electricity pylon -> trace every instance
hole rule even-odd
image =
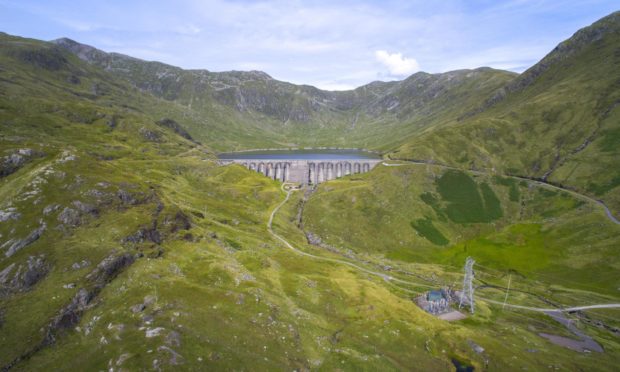
[[[475,260],[470,257],[467,257],[464,270],[465,272],[463,283],[463,288],[461,293],[459,305],[459,309],[461,308],[466,298],[469,303],[470,307],[470,311],[473,315],[474,311],[474,294],[473,281],[474,277],[473,266],[475,264]]]

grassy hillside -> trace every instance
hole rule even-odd
[[[477,367],[508,368],[515,350],[497,339],[504,331],[497,323],[519,326],[531,320],[516,314],[496,314],[487,307],[469,323],[450,324],[423,313],[411,300],[412,292],[422,288],[402,288],[335,263],[331,264],[297,256],[268,236],[265,226],[269,213],[284,197],[277,183],[237,166],[221,167],[212,162],[208,151],[140,111],[122,106],[135,96],[103,79],[82,77],[77,88],[63,79],[79,62],[68,60],[69,65],[52,73],[38,65],[20,64],[20,73],[4,74],[2,82],[12,93],[2,96],[2,177],[0,181],[1,238],[0,271],[0,365],[15,370],[52,369],[243,369],[250,365],[256,370],[291,369],[402,370],[414,365],[427,370],[451,370],[453,359]],[[535,347],[539,352],[518,362],[520,366],[533,368],[551,363],[560,355],[568,360],[573,352],[544,343],[533,331],[503,335],[521,349]],[[293,222],[297,206],[291,202],[276,219],[276,227],[305,249],[316,249],[304,244]],[[94,81],[115,92],[103,97],[81,96]],[[455,279],[460,274],[427,264],[419,270]],[[546,319],[539,320],[536,327],[538,331],[562,332]],[[614,363],[607,354],[598,360],[602,369]],[[617,347],[602,334],[596,339],[604,341],[612,354]],[[567,365],[586,367],[591,360],[584,357]],[[479,355],[471,348],[472,340],[489,351]]]
[[[617,273],[619,265],[616,249],[618,242],[618,226],[609,220],[600,206],[577,198],[570,194],[518,179],[491,176],[423,165],[405,165],[396,167],[379,166],[368,174],[352,176],[320,185],[317,191],[304,197],[300,194],[290,204],[288,227],[280,227],[283,233],[306,251],[389,270],[390,275],[419,282],[453,284],[460,287],[462,266],[467,256],[474,257],[478,264],[475,274],[479,297],[503,302],[507,284],[512,288],[507,302],[543,307],[597,302],[617,302],[620,283]],[[484,307],[465,327],[483,333],[494,333],[494,321],[502,322],[504,329],[512,329],[528,342],[535,342],[536,328],[523,325],[546,323],[544,319],[529,318],[532,314],[509,314]],[[616,327],[614,313],[600,313],[603,322]],[[608,341],[613,339],[612,333],[598,332],[588,326],[587,330]],[[615,359],[613,340],[603,358]],[[576,369],[578,365],[564,366],[569,369]],[[518,359],[529,357],[519,354]],[[611,368],[601,365],[599,369]],[[515,343],[513,350],[519,350]]]
[[[398,167],[380,166],[368,174],[326,184],[310,197],[304,208],[303,226],[306,231],[319,235],[328,244],[340,249],[363,253],[370,252],[394,259],[415,262],[441,262],[459,267],[468,255],[475,255],[483,265],[536,277],[536,273],[556,272],[558,281],[570,280],[578,283],[577,277],[584,276],[583,285],[615,294],[620,283],[617,276],[618,262],[615,252],[618,236],[618,226],[607,219],[603,210],[598,205],[577,199],[571,195],[518,179],[472,174],[435,166],[405,165]]]
[[[544,179],[573,188],[605,200],[616,214],[620,213],[620,174],[618,146],[620,87],[620,13],[615,13],[576,33],[571,39],[562,43],[545,58],[457,122],[446,128],[434,128],[423,135],[415,137],[389,155],[396,158],[429,159],[465,168],[483,169]]]
[[[569,313],[574,324],[603,347],[605,352],[579,353],[546,341],[539,333],[572,337],[567,329],[544,314],[498,306],[490,301],[537,307],[619,302],[618,225],[611,223],[600,206],[586,199],[523,179],[429,165],[378,166],[371,172],[325,183],[316,190],[295,191],[274,217],[273,230],[305,254],[292,250],[270,234],[266,225],[272,210],[286,198],[280,184],[236,165],[218,166],[214,150],[302,145],[356,145],[395,150],[391,155],[452,163],[461,168],[493,168],[499,173],[517,173],[561,182],[613,202],[618,196],[615,178],[617,108],[615,82],[616,14],[559,49],[540,66],[521,76],[488,68],[434,75],[419,73],[401,82],[373,83],[350,92],[334,93],[278,82],[261,73],[187,71],[84,48],[0,35],[0,366],[4,370],[244,370],[453,370],[456,363],[482,370],[616,370],[619,352],[617,309]],[[477,313],[452,324],[423,312],[412,299],[430,288],[460,284],[463,264],[467,256],[476,258]]]

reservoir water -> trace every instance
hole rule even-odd
[[[277,150],[249,151],[222,153],[217,156],[223,160],[313,160],[358,160],[381,159],[379,154],[361,150],[349,149],[302,149],[298,150]]]

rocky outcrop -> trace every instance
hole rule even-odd
[[[71,227],[75,227],[80,226],[82,222],[80,214],[77,210],[67,207],[65,207],[62,212],[58,215],[57,220],[64,225]]]
[[[135,261],[135,257],[129,253],[125,253],[120,255],[110,255],[100,262],[97,266],[86,278],[95,284],[95,287],[100,289],[113,279],[126,267],[131,265]]]
[[[191,227],[191,221],[189,217],[181,211],[177,211],[174,217],[166,216],[164,219],[164,225],[169,227],[171,233],[174,233],[180,230],[189,230]]]
[[[31,232],[26,238],[15,241],[9,248],[5,253],[5,257],[10,257],[20,250],[31,244],[37,240],[38,240],[45,230],[46,230],[47,226],[43,221],[40,226],[36,229]]]
[[[68,61],[63,53],[62,49],[55,46],[51,47],[41,47],[36,49],[24,50],[18,51],[16,56],[21,62],[39,68],[51,71],[58,71],[68,66]]]
[[[122,188],[117,191],[116,196],[120,201],[123,206],[137,205],[145,203],[150,200],[150,197],[141,192],[130,192]]]
[[[74,228],[79,226],[84,223],[84,217],[89,215],[93,217],[98,217],[100,212],[98,208],[91,204],[76,200],[71,203],[72,207],[65,207],[58,215],[57,220],[63,225],[67,227]]]
[[[135,262],[135,257],[127,252],[122,254],[112,254],[101,261],[93,271],[86,276],[88,285],[84,288],[80,288],[69,304],[64,307],[50,323],[47,328],[46,335],[40,347],[54,343],[57,337],[62,334],[65,330],[70,329],[76,326],[84,312],[93,305],[94,300],[106,285],[125,269]]]
[[[44,254],[39,256],[29,256],[26,262],[22,264],[13,263],[7,267],[0,271],[0,298],[5,297],[12,293],[23,292],[28,291],[43,279],[49,273],[50,267],[45,260]]]
[[[152,226],[148,227],[143,227],[134,233],[126,237],[121,241],[124,243],[142,243],[148,241],[157,244],[161,244],[163,240],[162,235],[158,229],[155,222]]]
[[[4,210],[0,210],[0,222],[4,222],[10,220],[17,220],[21,218],[21,214],[17,212],[16,213],[16,208],[11,207]]]
[[[18,149],[0,159],[0,178],[5,177],[15,172],[28,162],[33,158],[42,154],[36,152],[31,149],[27,148]]]
[[[171,129],[177,134],[186,139],[192,141],[194,141],[190,134],[179,124],[175,121],[171,119],[167,118],[165,118],[156,122],[157,125]]]

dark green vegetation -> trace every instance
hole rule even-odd
[[[433,224],[431,218],[427,218],[423,219],[419,219],[414,222],[411,222],[412,227],[421,235],[433,243],[437,245],[447,245],[449,242],[441,232],[436,229]]]
[[[619,302],[619,229],[592,200],[505,174],[544,178],[601,198],[618,212],[619,156],[618,70],[619,14],[615,14],[580,32],[522,75],[485,68],[432,75],[420,72],[401,82],[376,82],[349,92],[328,92],[273,80],[264,73],[191,71],[100,51],[65,39],[49,43],[0,34],[0,366],[20,370],[179,370],[215,369],[296,370],[451,370],[455,360],[482,370],[548,369],[613,370],[618,366],[617,310],[596,310],[571,315],[578,326],[603,346],[606,353],[578,353],[547,342],[538,333],[569,334],[543,314],[499,308],[484,299],[503,301],[510,280],[509,303],[540,307]],[[300,249],[318,256],[347,261],[410,283],[385,280],[334,261],[321,261],[293,252],[267,233],[266,223],[273,208],[285,198],[278,183],[237,166],[219,167],[212,151],[301,145],[371,147],[389,152],[388,156],[448,163],[461,170],[426,164],[379,166],[371,172],[322,184],[315,193],[295,192],[274,219],[273,229]],[[460,282],[463,261],[469,256],[476,258],[477,315],[451,324],[422,312],[410,299],[428,289]],[[472,342],[485,347],[482,353],[475,352]]]
[[[486,182],[479,185],[469,176],[463,172],[450,170],[441,176],[437,181],[437,190],[447,205],[444,213],[448,216],[451,221],[459,223],[469,223],[490,222],[502,217],[502,211],[496,195]]]

